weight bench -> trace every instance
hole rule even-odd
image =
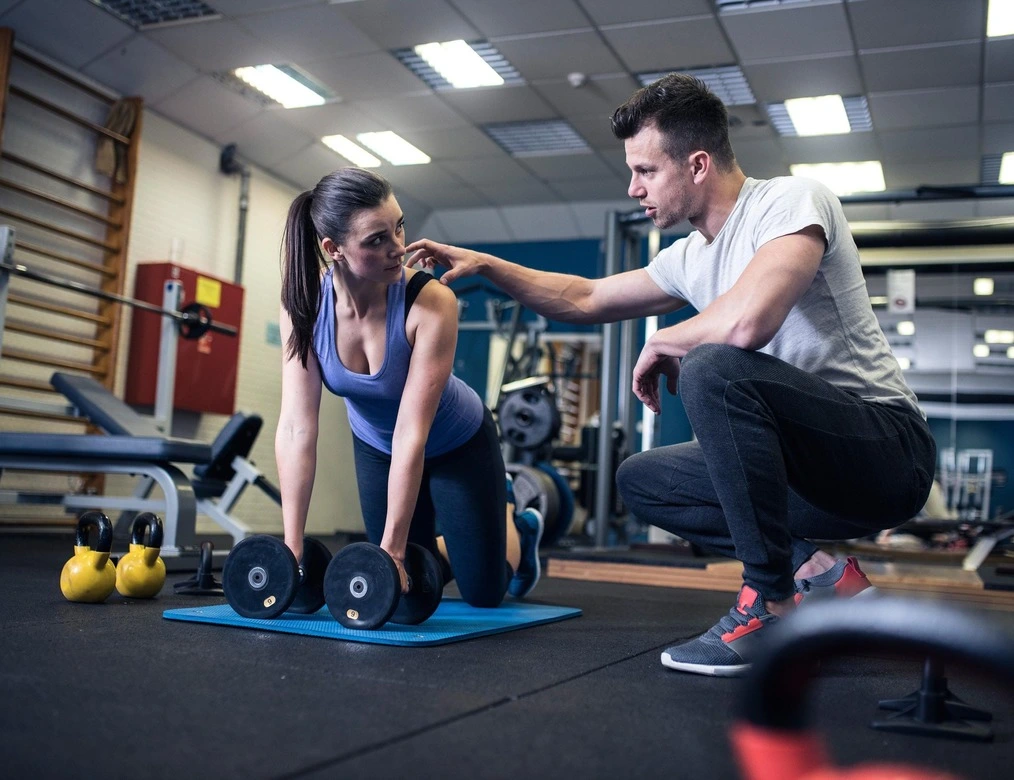
[[[123,509],[114,531],[125,536],[136,512],[151,511],[165,514],[163,557],[177,555],[182,550],[199,552],[195,529],[197,513],[209,516],[238,541],[250,534],[250,528],[229,513],[247,485],[255,484],[280,505],[280,493],[247,458],[263,423],[259,415],[239,413],[233,415],[211,445],[164,436],[151,420],[140,415],[90,377],[55,372],[50,383],[68,399],[76,411],[109,435],[0,434],[0,468],[46,471],[86,471],[140,475],[140,480],[129,497],[67,495],[44,501],[23,494],[14,503],[60,503],[69,508]],[[194,464],[194,478],[188,479],[172,462]],[[164,500],[153,500],[148,498],[156,483],[163,490]],[[0,503],[12,503],[3,495],[12,491],[0,491]]]

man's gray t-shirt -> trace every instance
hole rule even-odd
[[[686,301],[700,312],[734,285],[759,248],[767,242],[818,224],[826,236],[826,248],[813,282],[789,312],[774,338],[760,350],[868,400],[918,409],[916,397],[906,384],[873,310],[862,273],[857,249],[838,198],[820,182],[797,177],[780,177],[768,180],[747,179],[724,226],[710,245],[697,230],[659,253],[646,270],[664,292]]]

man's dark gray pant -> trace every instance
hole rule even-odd
[[[927,424],[918,412],[907,407],[870,402],[769,355],[724,345],[702,345],[690,351],[681,362],[679,390],[697,441],[639,452],[623,462],[617,473],[618,487],[628,508],[638,519],[665,529],[711,552],[743,561],[745,582],[769,600],[783,600],[794,594],[793,573],[818,549],[809,539],[843,539],[860,537],[904,523],[922,509],[930,489],[936,465],[936,447]]]

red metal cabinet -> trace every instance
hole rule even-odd
[[[173,409],[204,413],[231,414],[235,411],[235,396],[238,368],[240,338],[209,331],[196,341],[179,338]],[[202,272],[167,262],[139,263],[135,281],[134,298],[162,306],[164,282],[175,278],[183,284],[181,306],[195,301],[209,307],[215,322],[241,328],[244,294],[242,287]],[[126,403],[143,406],[154,406],[161,325],[160,314],[133,309],[125,397]]]

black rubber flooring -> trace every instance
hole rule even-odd
[[[72,538],[0,536],[0,771],[5,777],[372,778],[738,778],[727,740],[744,682],[675,673],[659,665],[660,650],[706,629],[730,606],[731,594],[543,579],[532,600],[583,608],[582,618],[433,648],[376,646],[164,620],[162,610],[210,603],[207,599],[174,596],[170,584],[187,575],[172,575],[160,599],[131,602],[115,594],[102,605],[70,604],[59,594],[59,571],[72,550]],[[922,662],[848,657],[826,664],[811,697],[811,712],[839,764],[884,759],[932,766],[972,778],[1014,777],[1014,700],[989,681],[948,670],[952,690],[970,703],[993,712],[996,740],[981,744],[870,731],[878,699],[900,697],[917,687]],[[1014,629],[1012,615],[988,612],[988,618]]]

